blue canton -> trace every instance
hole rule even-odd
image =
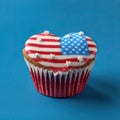
[[[79,35],[79,33],[71,33],[69,34],[68,34],[65,36],[61,38],[60,43],[61,48],[62,52],[62,55],[89,55],[89,51],[87,43],[87,41],[84,35]]]

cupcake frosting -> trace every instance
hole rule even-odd
[[[61,38],[49,33],[49,31],[44,31],[43,33],[37,34],[32,36],[26,41],[24,51],[25,49],[26,54],[36,62],[43,66],[52,70],[55,72],[60,71],[67,71],[71,69],[77,69],[81,67],[91,60],[95,58],[97,50],[96,45],[91,38],[83,34],[85,33],[82,32],[70,33],[62,37]]]

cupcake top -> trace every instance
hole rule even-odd
[[[37,64],[49,69],[55,72],[61,71],[64,72],[68,71],[72,69],[77,69],[81,68],[91,61],[93,61],[95,58],[97,50],[96,45],[91,38],[83,34],[85,33],[81,32],[70,33],[62,37],[61,38],[49,33],[49,31],[44,31],[43,33],[37,34],[32,36],[26,41],[24,50],[28,56],[29,57],[30,57],[32,61],[36,62]]]

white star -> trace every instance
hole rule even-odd
[[[82,38],[82,40],[87,40],[84,38]]]
[[[52,60],[55,56],[55,55],[51,53],[50,55],[49,55]]]
[[[40,38],[37,38],[37,41],[40,42],[42,41],[42,38],[38,37]]]
[[[76,54],[80,53],[78,52],[80,51],[76,51]]]
[[[65,46],[62,46],[62,48],[65,48]]]
[[[69,46],[67,47],[71,48],[71,46]]]
[[[84,48],[84,46],[81,46],[81,48]]]
[[[81,48],[77,49],[80,51],[81,51]]]
[[[66,61],[65,66],[69,67],[71,64],[71,62],[70,61]]]
[[[67,48],[64,50],[68,50],[68,48]]]
[[[73,51],[75,51],[74,47],[72,50]]]
[[[49,32],[50,31],[46,30],[45,29],[44,34],[49,34]]]
[[[65,55],[66,53],[67,52],[62,53]]]
[[[87,47],[85,50],[86,51],[88,51]]]
[[[73,33],[72,36],[75,36],[77,34]]]
[[[72,51],[69,52],[72,53]]]
[[[79,36],[80,39],[82,39],[82,36]]]
[[[36,53],[33,55],[37,58],[39,58],[41,56],[37,53]]]
[[[83,57],[82,56],[78,56],[77,59],[80,61],[78,62],[82,62],[83,61]]]
[[[75,48],[78,48],[78,46],[75,46]]]
[[[71,45],[74,46],[73,42]]]
[[[81,52],[84,54],[85,54],[85,51]]]
[[[86,45],[86,43],[83,44]]]
[[[81,40],[80,42],[82,43],[84,41]]]
[[[85,35],[84,34],[84,32],[80,31],[78,34],[81,36]]]

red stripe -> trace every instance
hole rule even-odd
[[[96,52],[94,51],[89,51],[90,54],[96,55]]]
[[[38,79],[40,79],[40,75],[38,71],[36,71],[37,80],[38,86],[38,90],[42,93],[40,84],[40,80]]]
[[[40,91],[42,94],[44,93],[42,84],[41,80],[41,76],[38,71],[37,75],[38,73],[38,79],[39,83]]]
[[[37,34],[35,35],[44,36],[53,36],[56,37],[54,35],[49,33],[48,34],[42,33]]]
[[[80,79],[79,81],[80,73],[78,72],[76,80],[78,81],[76,81],[75,90],[75,94],[79,93],[78,92],[79,85],[80,81],[79,83]]]
[[[53,54],[56,55],[61,55],[63,53],[59,52],[50,52],[40,51],[28,50],[25,52],[28,54],[33,54],[37,53],[47,55]]]
[[[36,40],[38,38],[36,37],[32,37],[27,40]]]
[[[87,41],[89,41],[93,42],[93,40],[89,38],[86,38]]]
[[[42,82],[43,90],[43,94],[45,94],[45,79],[43,70],[41,74],[42,77],[41,82]]]
[[[37,76],[37,74],[34,70],[34,75],[35,79],[34,77],[35,81],[35,84],[38,91],[39,91],[39,86]]]
[[[30,71],[31,73],[32,79],[34,83],[34,85],[38,91],[39,89],[38,88],[37,79],[34,71],[31,69]]]
[[[57,97],[57,83],[56,85],[57,80],[53,79],[54,81],[54,97]]]
[[[54,96],[52,94],[52,88],[53,90],[52,85],[52,81],[50,76],[49,81],[49,92],[50,96]]]
[[[46,48],[60,48],[60,46],[58,45],[45,45],[39,44],[28,43],[24,46],[26,47],[27,46],[39,47]]]
[[[82,85],[82,84],[84,77],[84,71],[82,71],[80,78],[80,82],[79,86],[78,93],[80,93]]]
[[[71,80],[69,78],[68,83],[68,91],[66,92],[68,92],[67,96],[70,96],[71,86]],[[71,72],[71,74],[72,74],[72,73]]]
[[[75,74],[74,72],[72,76],[71,87],[71,96],[75,95],[74,94],[74,89],[76,77],[75,79]]]
[[[88,44],[88,47],[92,47],[96,48],[96,45],[90,44]]]
[[[66,63],[66,61],[77,62],[79,62],[77,58],[73,58],[63,59],[55,59],[41,58],[33,58],[35,61],[40,62],[44,61],[45,62],[58,63]]]
[[[58,63],[66,63],[66,61],[75,62],[79,62],[79,60],[75,57],[73,58],[66,58],[60,59],[56,59],[42,58],[33,58],[35,61],[40,62],[44,61],[45,62]],[[91,58],[84,58],[85,63],[86,62],[92,59],[93,58],[89,59]]]
[[[42,39],[43,42],[60,42],[56,39]]]
[[[48,38],[42,38],[42,42],[59,42],[59,39],[58,41],[56,37],[56,39]],[[29,40],[37,40],[39,38],[37,37],[33,37],[29,38]]]
[[[65,91],[66,89],[65,95],[68,96],[69,88],[70,75],[70,73],[69,71],[66,79],[66,88]]]
[[[48,79],[47,80],[48,71],[45,76],[45,73],[44,76],[45,80],[44,78],[45,88],[45,95],[49,96],[48,95],[48,83],[47,85]]]

